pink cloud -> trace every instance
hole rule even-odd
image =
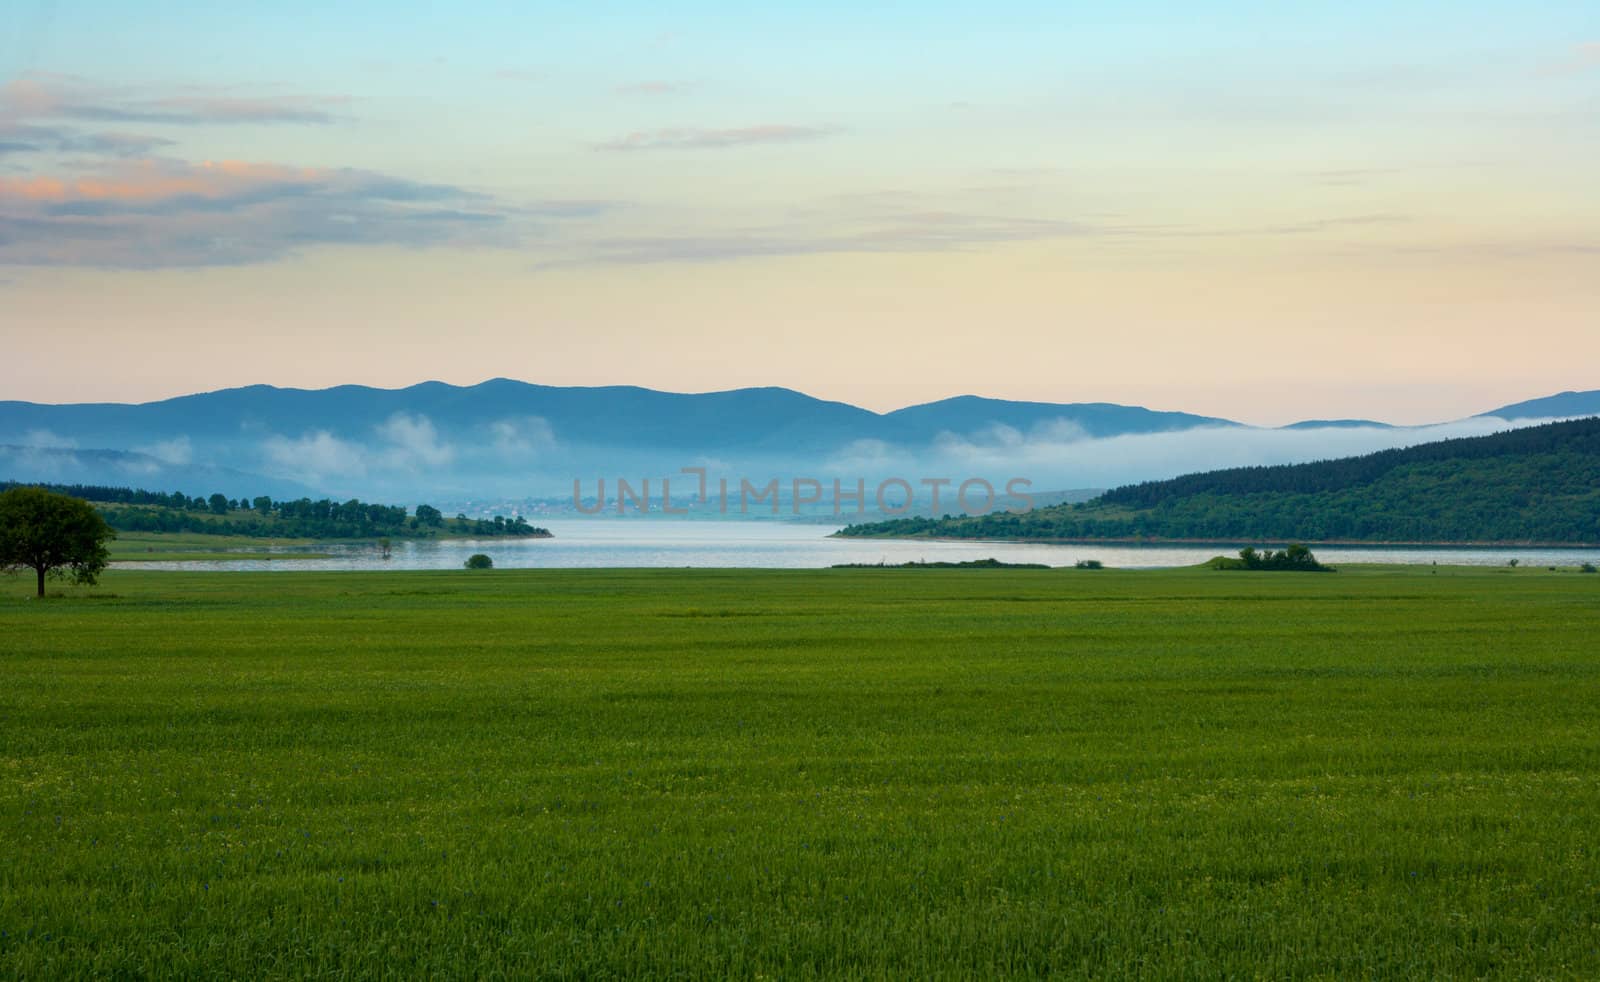
[[[63,179],[54,177],[0,178],[0,200],[9,197],[34,202],[61,203],[79,201],[112,202],[148,202],[184,196],[215,200],[267,184],[312,186],[330,181],[336,172],[235,161],[206,162],[196,165],[149,161],[140,161],[115,168],[99,176]]]

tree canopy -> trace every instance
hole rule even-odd
[[[0,493],[0,567],[9,573],[28,567],[37,573],[37,596],[44,597],[46,576],[68,579],[74,583],[92,585],[110,560],[104,543],[116,534],[88,502],[35,487],[18,487]]]

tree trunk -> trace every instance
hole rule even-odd
[[[37,597],[41,599],[45,597],[45,580],[46,572],[43,566],[37,568]]]

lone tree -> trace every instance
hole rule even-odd
[[[473,570],[491,569],[493,566],[492,558],[485,554],[479,553],[474,554],[465,561],[464,565],[466,569]]]
[[[44,597],[46,575],[67,579],[76,584],[93,585],[99,573],[105,569],[109,557],[104,543],[116,535],[96,510],[83,500],[33,487],[21,487],[0,493],[0,569],[9,572],[31,567],[37,573],[37,596]]]

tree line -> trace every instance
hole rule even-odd
[[[319,538],[425,537],[442,534],[478,537],[529,537],[550,535],[547,530],[535,527],[519,516],[472,519],[461,513],[448,520],[438,508],[421,503],[409,515],[406,506],[306,498],[278,501],[266,496],[230,498],[220,492],[205,496],[96,485],[39,485],[0,481],[0,491],[23,487],[38,487],[91,502],[113,528],[124,531],[169,532],[234,535],[252,537]]]

